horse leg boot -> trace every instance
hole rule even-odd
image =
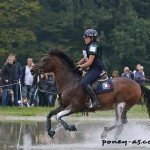
[[[100,107],[100,102],[98,101],[95,93],[90,85],[88,85],[85,89],[86,91],[89,95],[92,103],[92,107]]]

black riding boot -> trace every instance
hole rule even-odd
[[[100,103],[97,99],[96,95],[93,90],[91,86],[89,84],[85,89],[86,91],[89,95],[91,99],[92,103],[92,107],[100,107]]]

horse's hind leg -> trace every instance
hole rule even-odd
[[[58,107],[54,110],[53,110],[47,114],[46,130],[47,130],[49,136],[50,136],[52,139],[55,133],[55,131],[52,131],[51,128],[51,118],[54,114],[55,115],[62,110],[63,110],[63,107],[61,105]]]
[[[103,131],[101,135],[101,137],[102,139],[107,137],[107,133],[112,130],[116,128],[116,124],[118,121],[119,117],[117,112],[117,108],[115,111],[116,111],[116,123],[115,124],[110,126],[109,124],[109,126],[105,126]]]
[[[116,113],[116,124],[112,125],[113,126],[108,126],[104,127],[104,129],[101,135],[101,138],[105,138],[107,137],[107,133],[112,130],[116,128],[115,139],[119,139],[118,138],[121,133],[123,129],[124,125],[125,124],[127,123],[127,119],[126,114],[127,109],[124,102],[120,103],[117,105],[116,111],[115,109]]]
[[[126,104],[127,103],[123,102],[118,104],[116,110],[117,108],[118,117],[118,121],[116,125],[116,132],[114,138],[116,141],[118,139],[123,129],[125,123],[127,123],[126,112],[126,106],[125,108]]]

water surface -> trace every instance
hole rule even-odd
[[[3,150],[3,149],[10,150],[8,149],[14,150],[19,149],[28,150],[49,149],[56,150],[54,149],[61,150],[77,150],[81,149],[82,150],[86,149],[90,150],[97,149],[116,149],[143,149],[150,148],[150,121],[136,121],[132,120],[126,125],[120,137],[117,142],[118,143],[114,143],[113,139],[115,130],[111,131],[106,139],[101,140],[101,134],[104,126],[113,122],[111,121],[89,120],[85,122],[81,120],[70,120],[66,123],[75,123],[77,130],[77,132],[72,132],[66,131],[59,125],[56,122],[52,123],[54,130],[56,127],[57,132],[53,140],[50,138],[45,130],[45,122],[29,122],[21,121],[15,122],[11,121],[3,122],[5,121],[0,122],[0,149]],[[126,142],[126,146],[125,143],[123,143]]]

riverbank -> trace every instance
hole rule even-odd
[[[54,109],[49,107],[50,108],[43,107],[45,108],[39,107],[29,107],[31,108],[25,107],[0,107],[0,120],[20,120],[35,121],[44,121],[46,120],[46,116],[48,112]],[[89,113],[87,117],[85,114],[85,116],[81,113],[75,114],[68,116],[64,117],[64,119],[83,120],[96,120],[103,119],[101,120],[107,119],[105,120],[112,119],[114,120],[115,116],[115,112],[114,110],[110,110],[108,111],[98,111],[94,113]],[[137,119],[142,120],[143,118],[145,119],[149,119],[149,117],[146,109],[144,105],[143,108],[141,105],[137,105],[133,107],[127,114],[128,119]],[[55,116],[54,117],[53,115],[52,120],[55,120]]]

